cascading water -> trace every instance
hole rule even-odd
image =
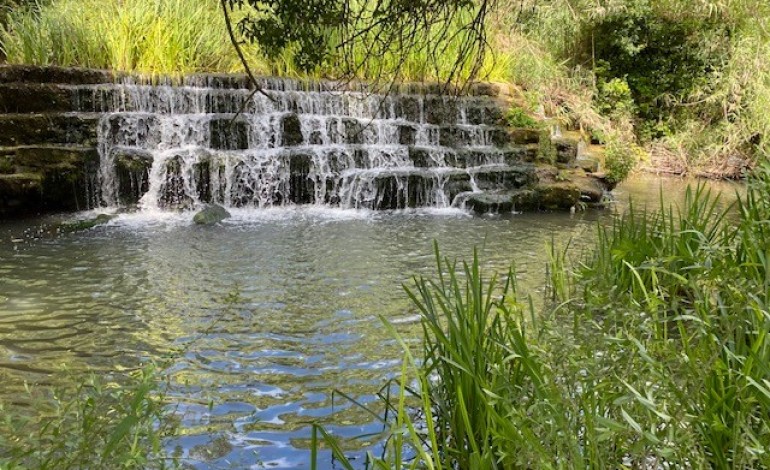
[[[268,94],[252,93],[240,79],[218,76],[187,77],[182,84],[147,85],[129,79],[120,84],[92,85],[79,89],[79,106],[103,113],[97,131],[100,159],[101,201],[108,206],[138,204],[141,209],[189,208],[209,201],[233,207],[263,207],[297,204],[329,205],[344,208],[394,209],[425,206],[446,207],[463,203],[463,195],[474,191],[518,188],[526,183],[532,167],[523,164],[525,149],[510,147],[506,130],[500,126],[501,111],[494,99],[488,96],[452,97],[423,93],[426,88],[412,87],[404,92],[385,96],[358,90],[342,92],[333,91],[330,84],[266,78],[261,84]]]

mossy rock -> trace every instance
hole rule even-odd
[[[80,114],[76,115],[54,114],[7,114],[0,116],[0,146],[27,146],[45,144],[72,144],[84,146],[95,146],[97,139],[97,129],[99,114]]]
[[[193,216],[193,222],[198,225],[213,225],[220,222],[225,219],[230,217],[230,213],[223,207],[217,204],[211,204],[206,206]]]
[[[600,162],[598,159],[589,157],[582,157],[577,159],[575,163],[577,167],[582,169],[586,172],[591,173],[595,173],[599,171],[600,166]]]
[[[29,113],[52,112],[69,112],[74,110],[73,90],[52,84],[22,83],[11,83],[9,84],[0,84],[0,112],[7,113]]]
[[[472,85],[469,90],[469,94],[476,96],[484,96],[495,97],[499,96],[502,92],[502,85],[497,83],[481,82]]]
[[[16,173],[12,174],[6,174],[0,175],[0,192],[6,195],[10,195],[27,194],[30,190],[39,191],[42,189],[43,175],[39,173]]]
[[[538,144],[541,138],[542,130],[538,128],[517,128],[509,130],[509,138],[512,143],[518,145]]]
[[[109,71],[70,67],[48,66],[20,65],[0,65],[0,83],[54,83],[74,85],[109,83],[115,81],[115,75]]]
[[[576,183],[564,181],[566,182],[542,183],[537,185],[535,190],[540,208],[544,210],[567,210],[573,207],[580,201],[581,192]]]
[[[118,216],[114,214],[98,214],[96,217],[63,223],[57,228],[60,233],[69,233],[87,230],[107,223]]]
[[[555,153],[555,163],[563,165],[572,165],[577,158],[578,152],[578,141],[570,138],[553,138],[552,141]]]
[[[521,165],[508,166],[493,168],[486,168],[475,171],[474,178],[479,189],[484,190],[503,190],[518,189],[533,184],[536,180],[534,167],[529,164],[519,164]]]
[[[99,156],[96,148],[88,147],[44,146],[30,146],[28,147],[20,147],[15,150],[15,164],[21,167],[28,168],[32,168],[43,171],[60,170],[66,170],[80,168],[84,165],[91,164],[95,164],[99,162]]]
[[[537,194],[531,190],[518,190],[514,191],[484,192],[474,193],[469,195],[465,202],[466,206],[474,212],[478,214],[495,213],[509,213],[515,211],[525,211],[532,210],[537,208]]]
[[[15,160],[14,155],[0,155],[0,174],[10,174],[15,172]]]
[[[580,200],[584,202],[595,204],[599,204],[603,201],[606,188],[600,181],[593,177],[579,174],[576,172],[571,176],[570,181],[576,185],[580,192]]]

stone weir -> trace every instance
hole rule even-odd
[[[319,204],[343,208],[396,209],[416,207],[468,207],[479,212],[568,208],[578,201],[582,191],[559,184],[537,185],[549,172],[536,171],[540,132],[507,129],[503,122],[504,102],[496,85],[473,86],[468,95],[458,98],[439,94],[438,86],[408,84],[385,96],[368,92],[365,85],[349,86],[343,92],[333,83],[264,78],[260,84],[266,93],[252,93],[244,76],[202,75],[151,83],[94,70],[0,66],[0,192],[0,216],[31,212],[86,209],[101,206],[138,206],[139,210],[192,208],[205,203],[257,208],[295,204]],[[576,155],[575,145],[556,146],[557,158],[568,164]],[[582,193],[595,200],[601,189]]]

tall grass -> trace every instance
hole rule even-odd
[[[9,63],[94,67],[154,74],[179,74],[210,71],[233,72],[241,70],[241,64],[228,39],[218,0],[187,1],[178,0],[56,0],[28,8],[20,8],[8,15],[7,24],[0,35],[0,43]],[[425,37],[415,37],[415,45],[405,56],[396,51],[372,57],[367,43],[377,43],[377,29],[358,40],[352,50],[346,51],[355,65],[366,61],[366,66],[356,71],[359,79],[394,78],[404,80],[427,80],[447,75],[455,65],[462,37],[461,28],[462,16],[451,24],[438,26]],[[337,37],[331,32],[327,44],[317,45],[332,52],[328,62],[309,72],[301,71],[294,63],[295,50],[290,47],[279,56],[269,59],[262,54],[257,45],[243,44],[251,69],[258,73],[291,76],[309,75],[335,77],[346,71],[341,58],[335,54]],[[483,64],[480,74],[487,79],[504,79],[504,63],[496,61],[491,54]],[[444,46],[442,57],[434,57],[430,47],[443,36],[452,37]],[[249,12],[248,8],[235,8],[233,18],[236,22]],[[467,78],[471,63],[465,64],[458,76]]]
[[[610,227],[599,228],[599,239],[593,252],[571,268],[564,251],[553,249],[550,270],[556,302],[538,312],[518,301],[512,275],[502,285],[494,277],[485,282],[477,258],[461,267],[439,258],[436,280],[418,279],[408,292],[423,320],[424,362],[405,361],[399,399],[387,402],[387,408],[414,419],[394,423],[389,434],[412,449],[406,453],[391,440],[387,459],[371,459],[381,468],[505,469],[510,468],[770,468],[770,304],[770,200],[770,166],[764,166],[752,180],[748,193],[735,207],[727,207],[701,186],[690,191],[679,208],[662,207],[656,212],[634,210],[616,219]]]
[[[0,42],[9,62],[47,65],[82,66],[148,73],[176,74],[203,71],[238,71],[239,62],[228,42],[221,13],[215,0],[192,2],[181,0],[59,0],[48,4],[19,9],[9,14]],[[255,51],[251,51],[256,70],[266,68]]]
[[[173,422],[169,420],[159,373],[154,365],[149,365],[134,372],[120,383],[111,383],[93,375],[89,376],[77,386],[52,390],[42,390],[33,385],[27,387],[28,401],[36,408],[26,415],[18,410],[6,409],[0,402],[0,423],[3,427],[0,437],[0,468],[11,470],[28,468],[57,470],[75,468],[115,468],[138,469],[174,467],[176,461],[167,454],[163,446],[164,439],[174,431]]]

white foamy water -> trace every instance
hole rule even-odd
[[[276,79],[263,81],[270,97],[236,86],[244,85],[226,77],[195,77],[187,79],[182,86],[141,84],[129,79],[120,84],[78,86],[78,106],[84,111],[103,113],[98,128],[100,199],[106,207],[135,205],[143,211],[195,208],[205,203],[218,203],[230,208],[266,208],[305,204],[346,209],[399,209],[417,207],[446,208],[458,205],[458,194],[479,190],[477,174],[491,168],[504,169],[519,162],[520,158],[508,148],[506,131],[499,126],[500,110],[490,97],[453,98],[434,95],[403,94],[386,96],[352,91],[344,93],[329,91],[330,85]]]

